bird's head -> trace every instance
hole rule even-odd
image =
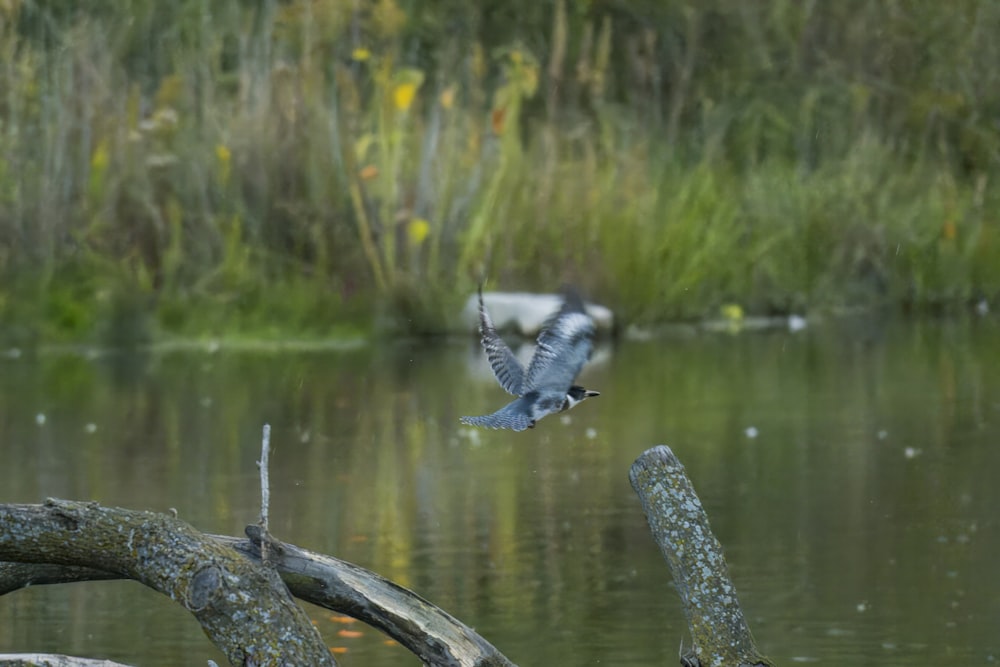
[[[586,399],[592,397],[599,396],[600,392],[585,389],[584,387],[577,385],[572,385],[567,392],[565,408],[563,409],[569,409]]]

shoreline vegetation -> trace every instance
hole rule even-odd
[[[484,275],[489,288],[549,292],[570,280],[628,325],[700,320],[734,308],[748,315],[810,314],[865,306],[908,312],[963,312],[975,305],[995,305],[1000,292],[1000,68],[1000,5],[984,0],[945,3],[741,1],[608,3],[567,0],[460,3],[393,0],[97,1],[82,6],[50,0],[0,2],[0,345],[13,346],[82,341],[108,345],[237,334],[262,340],[434,333],[452,329],[464,300]]]

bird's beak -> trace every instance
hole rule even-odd
[[[594,397],[599,396],[601,392],[590,390],[586,390],[585,393],[585,398]]]

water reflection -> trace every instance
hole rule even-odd
[[[474,340],[395,345],[350,352],[264,354],[219,352],[87,358],[70,355],[0,361],[0,500],[27,502],[58,495],[138,508],[170,509],[204,530],[237,534],[257,516],[256,464],[262,423],[272,423],[272,528],[284,539],[361,564],[407,585],[473,626],[519,664],[659,665],[671,661],[685,632],[676,597],[627,480],[627,467],[644,448],[662,441],[672,446],[687,466],[729,557],[741,598],[762,649],[780,664],[794,659],[908,665],[981,663],[999,655],[1000,588],[991,568],[1000,540],[996,519],[1000,423],[1000,331],[991,321],[884,326],[867,322],[833,324],[800,332],[677,338],[605,348],[580,378],[603,395],[526,433],[471,431],[457,422],[460,415],[485,413],[506,397],[487,374]],[[172,603],[129,582],[29,589],[0,599],[0,650],[44,650],[99,656],[149,665],[188,664],[194,656],[219,660],[192,619]],[[311,609],[329,644],[345,650],[343,664],[420,664],[371,630],[342,624],[327,611]]]

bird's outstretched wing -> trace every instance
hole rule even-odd
[[[585,311],[583,301],[575,291],[568,290],[561,308],[546,324],[538,336],[537,347],[527,370],[523,387],[524,391],[537,390],[567,391],[590,356],[592,349],[592,340],[595,329],[593,320]]]
[[[530,415],[530,400],[523,398],[518,398],[492,414],[480,416],[464,416],[460,418],[461,423],[474,426],[496,429],[509,429],[515,431],[522,431],[532,427],[534,423]]]
[[[485,307],[482,295],[482,286],[479,290],[479,311],[481,342],[495,376],[502,388],[512,395],[519,396],[523,393],[524,379],[524,369],[513,353],[496,331],[494,324]]]

